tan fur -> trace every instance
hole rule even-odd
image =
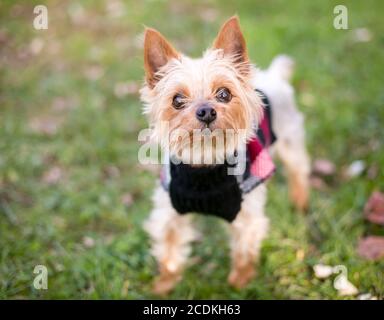
[[[144,66],[146,74],[146,79],[147,83],[151,88],[155,85],[157,81],[156,74],[160,68],[173,58],[177,59],[179,55],[169,42],[157,31],[148,27],[145,32],[144,53]]]
[[[261,185],[245,196],[242,205],[241,210],[238,214],[235,220],[231,225],[231,247],[232,269],[229,275],[228,280],[230,284],[238,288],[242,288],[251,280],[254,275],[255,266],[254,265],[258,258],[262,240],[264,239],[268,231],[269,224],[269,220],[264,214],[264,207],[266,199],[266,185]]]
[[[248,62],[249,62],[248,57],[245,40],[243,36],[240,28],[239,21],[237,16],[233,16],[224,23],[219,32],[218,35],[213,44],[213,48],[218,49],[223,49],[224,55],[235,56],[235,61],[238,65],[244,67],[239,71],[243,75],[248,75],[250,70]]]
[[[189,243],[195,239],[196,234],[191,225],[190,215],[180,215],[173,209],[168,195],[160,185],[154,193],[153,200],[154,208],[149,218],[145,223],[144,227],[151,237],[152,241],[152,253],[158,262],[160,274],[155,282],[154,291],[160,294],[167,293],[181,278],[181,274],[186,261],[191,249]]]
[[[308,178],[310,167],[309,159],[305,147],[303,117],[297,110],[294,98],[293,89],[287,81],[292,73],[293,61],[287,57],[281,56],[274,60],[269,69],[265,71],[258,70],[249,62],[244,39],[242,35],[237,17],[233,17],[224,24],[211,49],[207,50],[201,59],[192,59],[177,52],[158,32],[151,29],[146,31],[144,53],[146,76],[146,83],[141,91],[141,96],[150,125],[154,129],[152,139],[163,147],[169,141],[171,154],[180,156],[180,152],[188,148],[194,149],[194,145],[187,145],[186,141],[190,138],[193,130],[202,130],[203,126],[195,117],[196,108],[202,103],[208,103],[213,106],[217,113],[217,118],[209,129],[232,129],[237,132],[243,130],[247,133],[229,147],[225,146],[225,154],[244,147],[246,143],[252,136],[261,118],[262,110],[261,101],[254,89],[259,88],[265,92],[270,99],[273,111],[273,126],[278,138],[275,148],[287,170],[292,198],[299,210],[307,207],[309,192]],[[145,224],[145,228],[152,239],[152,253],[159,265],[159,275],[155,282],[154,291],[160,294],[169,292],[179,281],[191,250],[190,243],[196,237],[189,215],[179,215],[172,206],[168,193],[159,186],[156,190],[153,198],[154,208]],[[246,285],[254,275],[254,265],[258,258],[261,244],[267,233],[269,222],[263,211],[266,198],[266,186],[263,184],[244,196],[241,209],[235,220],[229,227],[231,235],[231,251],[232,265],[228,280],[231,285],[240,288]],[[221,87],[227,87],[234,96],[229,103],[221,103],[215,100],[216,90]],[[185,108],[178,110],[172,107],[172,98],[180,92],[186,97],[187,104]],[[171,140],[162,123],[168,122],[171,133],[183,129],[187,134]],[[218,148],[214,143],[212,148]]]

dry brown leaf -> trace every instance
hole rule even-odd
[[[376,191],[374,192],[373,192],[366,204],[364,208],[364,214],[367,220],[373,223],[377,224],[384,225],[384,194],[380,192]]]
[[[353,40],[356,42],[368,42],[372,40],[372,34],[370,30],[366,28],[358,28],[353,30]]]
[[[119,178],[121,174],[120,171],[120,170],[117,166],[111,165],[109,165],[103,168],[103,172],[104,178],[112,179],[117,178]]]
[[[141,172],[145,171],[148,172],[155,174],[159,174],[161,169],[161,166],[153,164],[140,164],[140,162],[137,166],[137,169]]]
[[[95,246],[95,241],[92,237],[86,236],[84,236],[82,240],[84,247],[89,248],[91,248]]]
[[[321,191],[325,191],[327,189],[327,185],[320,177],[312,176],[310,178],[310,185],[315,189]]]
[[[313,168],[313,172],[320,175],[327,176],[334,174],[336,170],[336,165],[335,167],[334,163],[329,160],[325,159],[318,159],[314,161]]]
[[[371,180],[375,180],[377,177],[379,173],[379,166],[376,164],[374,164],[370,166],[367,171],[367,177]]]
[[[216,9],[212,8],[207,8],[203,10],[201,10],[200,15],[200,16],[205,22],[210,23],[214,22],[217,18],[218,16],[218,12]]]
[[[84,74],[87,79],[91,81],[95,81],[99,79],[103,76],[105,71],[104,70],[101,66],[97,65],[87,67],[84,71]]]
[[[119,98],[123,98],[128,95],[136,94],[139,92],[140,86],[137,82],[131,81],[127,81],[129,82],[124,82],[116,83],[114,87],[114,92],[115,96]]]
[[[59,129],[62,123],[63,122],[59,119],[54,117],[48,116],[44,117],[40,117],[32,119],[29,124],[30,129],[35,132],[41,134],[51,136],[55,135]]]
[[[358,253],[360,256],[369,260],[378,260],[384,258],[384,237],[376,236],[367,236],[369,237],[364,238],[359,241],[358,248]]]
[[[8,42],[9,38],[8,31],[3,28],[1,29],[0,30],[0,45],[3,45]]]
[[[68,13],[71,20],[75,25],[82,25],[87,23],[88,19],[85,9],[78,3],[74,3],[68,7]]]
[[[120,17],[124,14],[125,10],[125,4],[119,0],[111,0],[106,3],[107,14],[111,17],[114,18],[116,18]]]
[[[42,50],[45,44],[44,40],[42,38],[38,38],[38,37],[32,40],[29,47],[30,52],[34,55],[38,55]]]
[[[131,206],[133,203],[133,197],[130,193],[126,193],[121,196],[121,200],[122,204],[126,206],[127,207]]]
[[[43,183],[47,184],[48,185],[53,185],[58,183],[63,177],[63,171],[60,167],[56,166],[54,166],[44,172],[42,179]]]
[[[57,111],[62,111],[74,109],[76,107],[77,103],[76,99],[73,97],[66,97],[58,96],[57,98],[56,96],[52,102],[52,110]]]

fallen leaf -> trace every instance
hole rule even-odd
[[[52,136],[56,134],[62,123],[62,121],[54,117],[46,116],[48,117],[35,118],[30,121],[29,126],[31,130],[37,133],[45,135]]]
[[[56,166],[51,167],[51,168],[44,172],[42,179],[43,182],[48,185],[53,185],[58,183],[63,177],[63,171],[60,167]]]
[[[369,293],[363,293],[365,294],[361,294],[356,298],[359,300],[378,300],[378,298]]]
[[[319,177],[313,176],[311,176],[310,179],[310,185],[315,189],[321,191],[325,191],[327,189],[327,185],[324,181],[324,180]]]
[[[122,204],[126,206],[127,207],[131,206],[133,203],[133,197],[130,193],[126,193],[121,196],[121,200]]]
[[[60,42],[56,40],[50,39],[48,44],[47,47],[47,53],[49,53],[51,55],[57,55],[60,51],[62,47]]]
[[[141,172],[145,171],[148,172],[155,174],[159,174],[161,169],[161,166],[153,164],[140,164],[140,162],[137,166],[137,169]]]
[[[62,111],[74,109],[76,107],[77,103],[76,99],[72,98],[63,97],[59,96],[60,97],[55,97],[53,101],[52,102],[52,109],[55,111]]]
[[[5,45],[5,43],[7,43],[9,39],[9,36],[7,30],[6,31],[3,27],[1,30],[0,28],[0,43],[1,45]]]
[[[131,81],[127,82],[124,82],[116,83],[114,87],[114,92],[115,96],[119,98],[123,98],[128,95],[133,94],[137,94],[139,90],[139,86],[140,87],[138,83]]]
[[[84,247],[89,248],[90,248],[94,247],[95,243],[95,240],[93,238],[86,236],[84,236],[82,240]]]
[[[349,165],[345,172],[345,176],[349,178],[353,178],[358,176],[362,174],[365,169],[366,166],[364,161],[360,160],[356,160]]]
[[[318,159],[314,161],[313,168],[313,172],[320,175],[327,176],[334,174],[336,170],[334,163],[329,160],[325,159]]]
[[[364,214],[367,220],[373,223],[377,224],[384,225],[384,194],[380,192],[376,191],[374,192],[373,192],[366,204],[364,208]]]
[[[65,268],[63,264],[59,263],[54,263],[54,268],[56,272],[61,272],[65,270]]]
[[[359,241],[358,248],[357,250],[359,255],[364,258],[370,260],[378,260],[384,258],[384,237],[378,236],[369,236],[365,238],[364,238]]]
[[[89,67],[84,70],[84,74],[87,79],[93,81],[95,81],[101,78],[104,74],[104,70],[101,66],[95,65]]]
[[[119,0],[109,0],[106,5],[107,12],[110,17],[115,18],[121,17],[124,13],[125,9],[124,4]]]
[[[369,29],[365,28],[358,28],[354,30],[353,31],[353,36],[355,41],[358,42],[368,42],[372,40],[372,34]]]
[[[78,3],[72,3],[72,4],[68,6],[68,13],[71,20],[75,25],[79,25],[84,24],[87,22],[87,17],[85,9]]]
[[[313,267],[314,272],[316,277],[320,279],[324,279],[330,277],[333,273],[333,267],[328,265],[320,264],[318,264]]]
[[[303,261],[303,260],[305,257],[305,251],[302,249],[298,249],[296,252],[296,259],[299,261]]]
[[[205,22],[210,23],[214,22],[217,18],[218,17],[218,13],[216,9],[212,8],[208,8],[200,11],[200,16]]]
[[[215,271],[216,268],[217,270],[217,264],[213,262],[211,262],[207,264],[204,269],[203,273],[206,274],[210,274]]]
[[[379,166],[376,164],[374,164],[368,168],[367,173],[367,177],[371,180],[375,180],[377,177],[379,173]]]
[[[105,167],[104,166],[103,171],[104,177],[107,178],[111,179],[120,177],[120,169],[117,167],[113,165],[109,165]]]
[[[188,264],[191,266],[196,265],[198,265],[202,263],[202,258],[198,256],[193,256],[188,260]]]
[[[40,38],[34,38],[31,42],[29,48],[30,50],[33,55],[38,55],[42,50],[44,46],[44,40]]]
[[[346,275],[345,274],[341,274],[337,276],[333,284],[335,289],[338,290],[338,294],[342,296],[346,296],[355,295],[358,293],[358,289],[348,280]]]

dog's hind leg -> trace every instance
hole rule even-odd
[[[310,166],[310,161],[306,150],[304,138],[304,130],[303,125],[298,123],[296,127],[292,132],[292,135],[281,137],[276,146],[276,150],[285,167],[287,174],[290,192],[290,196],[295,206],[298,210],[302,211],[307,210],[310,186],[309,184]]]
[[[237,288],[242,288],[252,279],[255,273],[255,263],[258,259],[262,241],[265,237],[268,231],[269,222],[268,218],[264,215],[264,207],[266,199],[266,186],[262,184],[252,191],[245,195],[240,212],[230,226],[231,230],[231,255],[232,265],[228,280],[231,285]]]
[[[165,294],[172,290],[182,277],[182,272],[191,250],[190,246],[190,242],[195,239],[195,233],[190,220],[191,216],[182,215],[178,214],[171,205],[169,194],[162,189],[162,187],[158,187],[155,191],[153,198],[154,208],[144,226],[145,230],[148,232],[152,239],[152,253],[158,262],[159,274],[154,283],[153,291],[157,294]]]
[[[310,161],[305,144],[305,140],[304,117],[298,110],[295,99],[294,90],[289,81],[293,71],[294,62],[290,57],[282,55],[275,58],[272,62],[269,68],[265,71],[260,71],[255,79],[255,87],[260,88],[270,98],[272,109],[272,123],[273,129],[277,137],[277,141],[274,147],[283,163],[287,173],[290,190],[290,195],[293,202],[297,209],[302,210],[306,209],[308,205],[309,188]]]

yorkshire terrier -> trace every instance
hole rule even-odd
[[[215,215],[228,221],[231,238],[231,270],[228,277],[229,284],[237,288],[242,288],[253,278],[261,244],[268,231],[269,221],[264,212],[266,197],[265,180],[275,171],[269,153],[275,151],[283,163],[287,173],[291,199],[298,210],[305,210],[308,205],[310,162],[306,149],[303,116],[297,109],[293,89],[289,82],[293,71],[293,60],[286,56],[277,56],[266,71],[258,70],[249,60],[243,35],[241,31],[238,18],[234,16],[224,23],[212,46],[198,59],[192,59],[180,53],[157,31],[149,28],[145,29],[144,52],[145,84],[141,90],[141,98],[152,129],[154,141],[160,145],[168,156],[168,163],[164,165],[159,184],[153,195],[154,208],[144,226],[152,240],[152,253],[159,265],[159,274],[154,284],[154,292],[161,294],[169,292],[181,279],[183,270],[191,250],[190,244],[196,237],[191,218],[191,212]],[[202,150],[201,146],[208,137],[212,143]]]

